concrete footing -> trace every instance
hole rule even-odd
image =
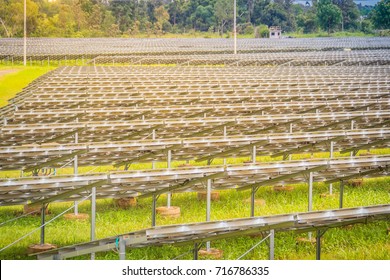
[[[172,218],[176,218],[180,217],[181,214],[180,207],[174,206],[167,207],[163,206],[164,207],[157,207],[156,209],[156,213],[163,217]]]

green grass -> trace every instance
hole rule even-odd
[[[34,80],[40,76],[48,72],[49,71],[54,69],[54,67],[30,66],[25,67],[21,66],[8,66],[0,65],[0,70],[9,70],[14,69],[18,71],[1,76],[0,77],[0,108],[8,104],[8,100],[13,97],[25,87]]]
[[[352,229],[346,228],[331,229],[324,235],[323,248],[323,259],[390,259],[390,240],[386,232],[389,222],[379,221],[365,225],[354,225]],[[97,201],[96,238],[101,238],[150,227],[151,221],[151,199],[139,200],[136,207],[125,210],[116,207],[110,198]],[[265,200],[267,205],[255,208],[255,215],[260,216],[296,212],[303,212],[307,210],[307,186],[303,184],[298,184],[293,192],[273,192],[271,187],[261,187],[256,196]],[[385,204],[390,202],[390,177],[377,179],[366,179],[361,187],[345,186],[344,207],[354,207],[364,205]],[[46,242],[56,244],[60,247],[89,240],[89,221],[68,221],[61,217],[46,227]],[[251,196],[249,191],[226,190],[221,192],[221,197],[219,201],[212,202],[211,220],[217,220],[248,217],[250,212],[250,204],[243,201]],[[172,205],[181,207],[182,214],[180,218],[174,219],[169,219],[157,216],[157,225],[176,224],[205,221],[206,202],[198,201],[195,193],[179,193],[172,196]],[[315,259],[315,246],[308,244],[296,244],[297,235],[292,232],[285,232],[276,234],[275,255],[277,259]],[[28,216],[0,227],[0,249],[10,243],[39,226],[41,217]],[[170,259],[190,250],[191,246],[166,246],[127,250],[127,259]],[[235,259],[259,241],[261,237],[254,238],[248,237],[238,237],[212,242],[212,246],[224,250],[224,259]],[[0,253],[0,259],[30,259],[26,254],[26,249],[28,245],[39,242],[39,231],[14,246]],[[338,197],[320,198],[320,194],[327,192],[328,187],[322,183],[314,183],[313,210],[334,209],[338,208]],[[18,216],[22,213],[22,206],[0,207],[0,221],[5,221]],[[62,212],[73,204],[69,203],[50,203],[48,220]],[[248,255],[246,259],[267,259],[267,246],[263,244]],[[97,259],[119,259],[115,252],[97,253]],[[90,213],[90,202],[82,202],[79,207],[79,212]],[[165,206],[166,198],[163,194],[157,202],[157,206]],[[334,191],[338,192],[338,185],[334,184]],[[190,259],[192,254],[188,254],[184,259]],[[82,256],[81,259],[87,259],[89,256]]]
[[[376,35],[374,34],[369,34],[362,32],[336,32],[329,34],[327,32],[321,31],[323,32],[310,33],[304,34],[306,33],[299,33],[295,32],[291,33],[286,33],[282,35],[285,36],[290,36],[296,38],[309,38],[328,37],[373,37]]]

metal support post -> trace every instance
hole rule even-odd
[[[210,221],[211,215],[211,179],[208,179],[207,182],[207,188],[206,205],[206,221]],[[209,240],[206,244],[206,250],[209,251],[210,251],[210,242]]]
[[[252,163],[256,163],[256,146],[254,146],[256,145],[252,146]]]
[[[199,251],[198,243],[194,243],[193,255],[193,259],[196,260],[198,260],[198,249]]]
[[[308,195],[308,211],[310,212],[312,211],[312,207],[313,189],[313,173],[311,172],[309,173],[308,184],[309,188]],[[311,240],[312,238],[312,234],[310,231],[308,234],[308,239]]]
[[[344,181],[341,181],[340,184],[340,190],[339,203],[339,207],[340,209],[343,208],[343,199],[344,185]]]
[[[255,213],[255,198],[256,188],[254,187],[252,187],[251,196],[251,217],[254,217]]]
[[[309,174],[308,186],[309,186],[308,203],[308,210],[309,212],[312,211],[312,205],[313,189],[313,174],[311,171]]]
[[[321,258],[321,238],[325,233],[328,230],[326,229],[322,231],[321,230],[317,230],[316,241],[316,260],[320,260]]]
[[[330,159],[334,158],[333,157],[334,149],[334,143],[332,140],[330,143]],[[332,182],[329,186],[329,193],[332,194],[333,192],[333,186]]]
[[[354,128],[354,120],[351,120],[351,130],[355,129]],[[352,150],[350,153],[350,157],[353,157],[354,156],[354,152]]]
[[[227,128],[225,125],[223,128],[223,135],[225,139],[227,136]],[[223,164],[226,165],[227,164],[227,160],[225,157],[223,160]]]
[[[156,195],[153,195],[152,200],[152,226],[153,228],[156,224],[156,202],[157,198]]]
[[[120,236],[119,241],[119,259],[121,260],[125,260],[126,258],[126,243],[123,237],[124,236]]]
[[[316,241],[316,260],[320,260],[321,256],[321,231],[319,230],[317,230]]]
[[[91,191],[92,191],[91,202],[91,241],[94,241],[95,239],[95,232],[96,214],[96,187],[93,187]],[[91,260],[94,260],[95,258],[95,253],[91,253]]]
[[[171,150],[168,150],[167,157],[167,166],[169,170],[171,167],[171,160],[172,154]],[[168,208],[171,207],[171,192],[168,192],[167,195],[167,206]]]
[[[74,176],[77,176],[78,174],[78,155],[75,155],[74,158]],[[78,215],[78,203],[76,200],[74,203],[74,214],[77,215]],[[78,132],[76,132],[74,136],[74,143],[77,144],[78,144]],[[76,118],[76,122],[78,122],[78,118]]]
[[[45,205],[42,205],[41,212],[41,227],[40,240],[40,244],[43,245],[45,244],[45,225],[44,227],[45,221],[45,209],[46,209]]]
[[[275,232],[273,228],[271,231],[270,229],[269,245],[269,260],[274,260],[274,240]]]
[[[155,140],[156,138],[156,131],[157,130],[153,129],[152,134],[152,140]],[[152,161],[152,169],[155,169],[156,167],[156,162],[154,161]]]

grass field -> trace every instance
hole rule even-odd
[[[390,259],[390,236],[385,233],[389,222],[381,221],[365,225],[356,225],[351,228],[330,229],[324,236],[322,254],[322,259]],[[97,238],[102,238],[149,227],[151,223],[151,199],[139,200],[136,208],[122,209],[116,207],[111,198],[97,201],[97,211],[96,230]],[[257,194],[257,198],[263,198],[267,205],[256,207],[255,212],[257,216],[307,211],[307,186],[299,183],[292,192],[274,192],[271,187],[261,187]],[[390,203],[390,179],[385,177],[380,179],[366,179],[362,187],[352,187],[348,185],[345,189],[344,202],[345,208],[358,206]],[[90,226],[88,221],[69,221],[61,217],[46,227],[46,241],[60,246],[89,241]],[[211,220],[215,220],[248,217],[250,212],[250,204],[244,200],[250,197],[249,191],[239,192],[234,190],[222,191],[220,201],[212,202],[211,211]],[[172,205],[181,207],[182,214],[180,218],[170,219],[157,216],[157,225],[205,221],[206,211],[206,202],[198,201],[195,193],[179,193],[172,196]],[[276,234],[275,259],[315,259],[315,247],[311,244],[296,244],[297,235],[292,232]],[[36,228],[40,225],[40,216],[28,216],[0,227],[0,249],[18,238]],[[128,259],[171,259],[190,250],[192,246],[166,246],[162,247],[127,250]],[[238,237],[229,239],[212,242],[212,247],[224,250],[224,259],[235,259],[259,241],[262,237]],[[28,245],[39,242],[39,230],[37,232],[10,248],[0,253],[0,259],[24,259],[29,258],[26,254],[26,249]],[[338,196],[325,198],[320,198],[320,194],[327,192],[328,187],[322,183],[314,184],[313,210],[334,209],[338,208]],[[22,206],[0,207],[0,221],[7,221],[22,214]],[[49,206],[50,213],[47,217],[47,221],[70,207],[73,203],[54,203]],[[267,259],[268,253],[266,244],[262,244],[253,252],[248,255],[246,259]],[[96,254],[97,259],[118,259],[118,255],[114,252]],[[90,204],[88,200],[80,204],[79,211],[86,213],[90,212]],[[157,206],[163,206],[167,203],[164,195],[157,201]],[[191,253],[183,259],[191,259]],[[339,191],[336,184],[333,191]],[[83,260],[89,256],[79,257]]]
[[[48,72],[49,71],[54,69],[54,67],[32,66],[25,67],[21,66],[4,66],[0,65],[0,70],[17,70],[11,73],[0,76],[0,108],[8,104],[8,100],[13,97],[25,87],[34,80],[40,76]]]

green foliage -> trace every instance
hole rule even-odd
[[[233,20],[233,9],[232,0],[217,0],[214,6],[215,12],[215,18],[219,25],[219,33],[222,34],[224,33],[224,28],[225,26],[228,22]]]
[[[193,35],[197,32],[217,32],[221,35],[226,32],[232,32],[233,16],[233,0],[174,0],[170,1],[156,0],[147,0],[131,1],[113,0],[108,2],[93,0],[58,0],[49,2],[40,0],[27,0],[27,33],[29,37],[126,37],[137,36],[146,37],[167,35],[167,33]],[[352,0],[328,0],[314,1],[314,7],[308,7],[298,4],[293,4],[293,0],[237,0],[237,31],[246,37],[254,34],[254,27],[261,25],[272,26],[276,25],[282,27],[283,32],[313,33],[318,31],[319,26],[328,31],[340,29],[343,25],[345,31],[352,31],[363,30],[370,33],[370,26],[365,23],[362,29],[360,15],[367,15],[370,9],[361,5],[357,6]],[[19,0],[0,0],[0,37],[23,37],[23,2]],[[375,28],[386,28],[388,21],[388,6],[389,0],[382,0],[372,12],[368,20],[374,23]],[[205,34],[200,36],[214,37],[217,35]],[[338,17],[341,10],[342,20]],[[325,2],[330,5],[323,5]]]
[[[373,25],[371,21],[366,19],[361,22],[361,31],[365,33],[372,33],[373,31]]]
[[[317,16],[320,26],[330,34],[331,31],[341,23],[342,19],[342,13],[340,9],[335,5],[331,3],[331,0],[319,0],[317,7]]]
[[[375,28],[380,29],[390,29],[390,0],[382,0],[376,4],[374,8],[371,12],[370,16],[372,20],[375,27]]]
[[[255,33],[255,38],[268,38],[269,36],[269,30],[267,25],[261,25],[257,27],[256,26]]]
[[[333,0],[333,4],[337,5],[340,9],[342,13],[342,21],[344,30],[357,30],[359,26],[359,22],[358,21],[360,14],[356,4],[351,0]]]

